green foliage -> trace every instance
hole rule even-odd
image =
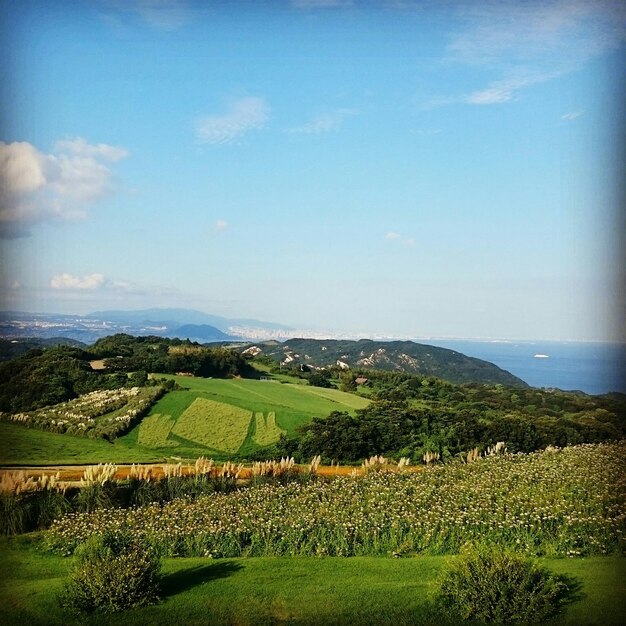
[[[345,462],[352,462],[377,454],[410,457],[413,462],[421,462],[425,450],[439,452],[441,458],[446,459],[476,447],[482,450],[498,441],[505,441],[510,452],[530,452],[550,445],[562,446],[619,439],[626,435],[626,397],[620,394],[593,396],[580,393],[524,388],[513,389],[499,385],[466,384],[456,385],[429,377],[421,377],[399,372],[391,373],[371,370],[366,373],[373,392],[371,404],[356,411],[356,418],[345,413],[334,412],[326,419],[318,418],[303,426],[295,439],[280,441],[279,454],[293,454],[298,461],[305,461],[313,455],[321,454],[326,462],[333,459]],[[316,389],[319,394],[335,391]],[[341,374],[344,383],[348,375]]]
[[[11,491],[0,491],[0,534],[7,535],[12,535],[21,533],[26,530],[29,517],[29,502],[23,497]]]
[[[34,494],[33,503],[36,525],[37,528],[41,529],[49,527],[54,520],[60,518],[71,510],[71,505],[64,492],[56,489],[45,489]]]
[[[93,482],[79,488],[76,497],[76,507],[80,512],[90,513],[99,509],[110,507],[112,505],[112,501],[114,486],[111,482]]]
[[[569,591],[564,579],[551,573],[523,555],[497,546],[464,547],[459,556],[452,563],[439,582],[439,601],[446,610],[464,620],[478,620],[489,623],[508,624],[516,623],[527,624],[539,624],[558,612]]]
[[[106,533],[102,536],[91,538],[77,553],[77,563],[71,574],[60,600],[62,605],[78,613],[107,612],[118,612],[134,607],[157,603],[158,599],[158,587],[160,562],[154,551],[143,543],[133,540],[129,536]]]

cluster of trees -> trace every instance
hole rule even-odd
[[[0,411],[13,413],[33,410],[66,401],[88,392],[105,389],[115,389],[126,386],[135,386],[143,378],[140,373],[130,377],[123,373],[104,373],[94,371],[89,364],[90,355],[82,349],[62,346],[46,349],[34,349],[15,359],[0,364]]]
[[[473,384],[456,385],[432,378],[423,378],[407,374],[369,371],[368,376],[372,391],[372,404],[353,415],[335,411],[328,417],[315,419],[300,430],[299,436],[292,438],[283,437],[278,445],[277,454],[294,456],[298,460],[305,461],[320,453],[326,462],[331,460],[353,462],[375,454],[410,457],[415,462],[421,461],[425,451],[438,452],[443,460],[476,447],[483,448],[499,441],[505,441],[510,452],[529,452],[551,445],[561,446],[618,439],[626,436],[626,397],[621,394],[598,396],[552,390]]]
[[[98,340],[89,350],[95,357],[105,359],[106,369],[124,372],[133,372],[141,369],[148,372],[171,373],[183,372],[202,377],[225,377],[252,374],[253,371],[245,357],[235,351],[221,347],[206,347],[188,340],[168,339],[153,336],[139,337],[123,334],[117,334]]]
[[[92,347],[82,348],[63,346],[32,349],[16,358],[0,363],[0,411],[13,413],[30,411],[69,400],[91,391],[158,384],[148,378],[148,373],[168,373],[187,372],[196,376],[221,377],[244,375],[252,370],[243,356],[234,351],[223,348],[208,348],[186,341],[153,337],[133,337],[129,335],[120,334],[100,339]],[[95,370],[89,363],[94,360],[104,360],[104,369]]]

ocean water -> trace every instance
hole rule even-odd
[[[566,342],[498,341],[419,339],[418,342],[452,349],[470,356],[489,361],[510,372],[534,387],[553,387],[565,390],[578,390],[591,394],[599,394],[615,391],[626,393],[626,344],[581,342]],[[547,358],[536,358],[537,354],[547,355]]]

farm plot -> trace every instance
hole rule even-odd
[[[254,415],[255,419],[255,432],[253,438],[253,442],[260,446],[264,446],[269,445],[278,441],[281,434],[285,432],[276,425],[276,415],[273,411],[267,413],[267,416],[260,412],[256,412]]]
[[[169,415],[153,414],[144,419],[138,429],[138,444],[151,448],[170,447],[178,446],[178,442],[169,439],[169,435],[175,423]]]
[[[252,415],[250,411],[231,405],[203,398],[196,398],[178,419],[171,431],[174,435],[225,453],[236,453],[244,442],[247,436]]]

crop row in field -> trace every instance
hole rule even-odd
[[[626,443],[578,446],[550,452],[484,458],[471,464],[456,463],[428,468],[419,473],[373,473],[365,477],[253,487],[230,493],[200,497],[196,502],[178,501],[128,510],[102,510],[92,514],[72,514],[56,522],[49,535],[53,545],[69,551],[95,533],[110,530],[128,531],[146,538],[165,554],[229,556],[250,555],[377,555],[393,553],[455,553],[464,542],[477,541],[509,546],[530,554],[571,556],[612,553],[624,549],[626,525]]]
[[[143,419],[138,431],[138,443],[143,446],[154,448],[167,447],[173,447],[179,444],[175,441],[168,438],[175,423],[173,419],[166,415],[156,414],[152,414]]]
[[[151,406],[164,392],[161,386],[148,386],[94,391],[80,396],[75,399],[29,412],[21,413],[0,413],[1,420],[57,433],[65,433],[84,436],[113,438],[126,430],[134,419],[146,413]]]
[[[222,452],[231,453],[236,453],[242,445],[247,436],[251,418],[251,413],[246,410],[230,405],[203,398],[197,398],[183,413],[176,422],[172,430],[173,434]]]
[[[258,412],[254,414],[255,426],[253,442],[261,446],[269,445],[276,442],[284,431],[276,425],[276,414],[272,411],[265,414]]]

